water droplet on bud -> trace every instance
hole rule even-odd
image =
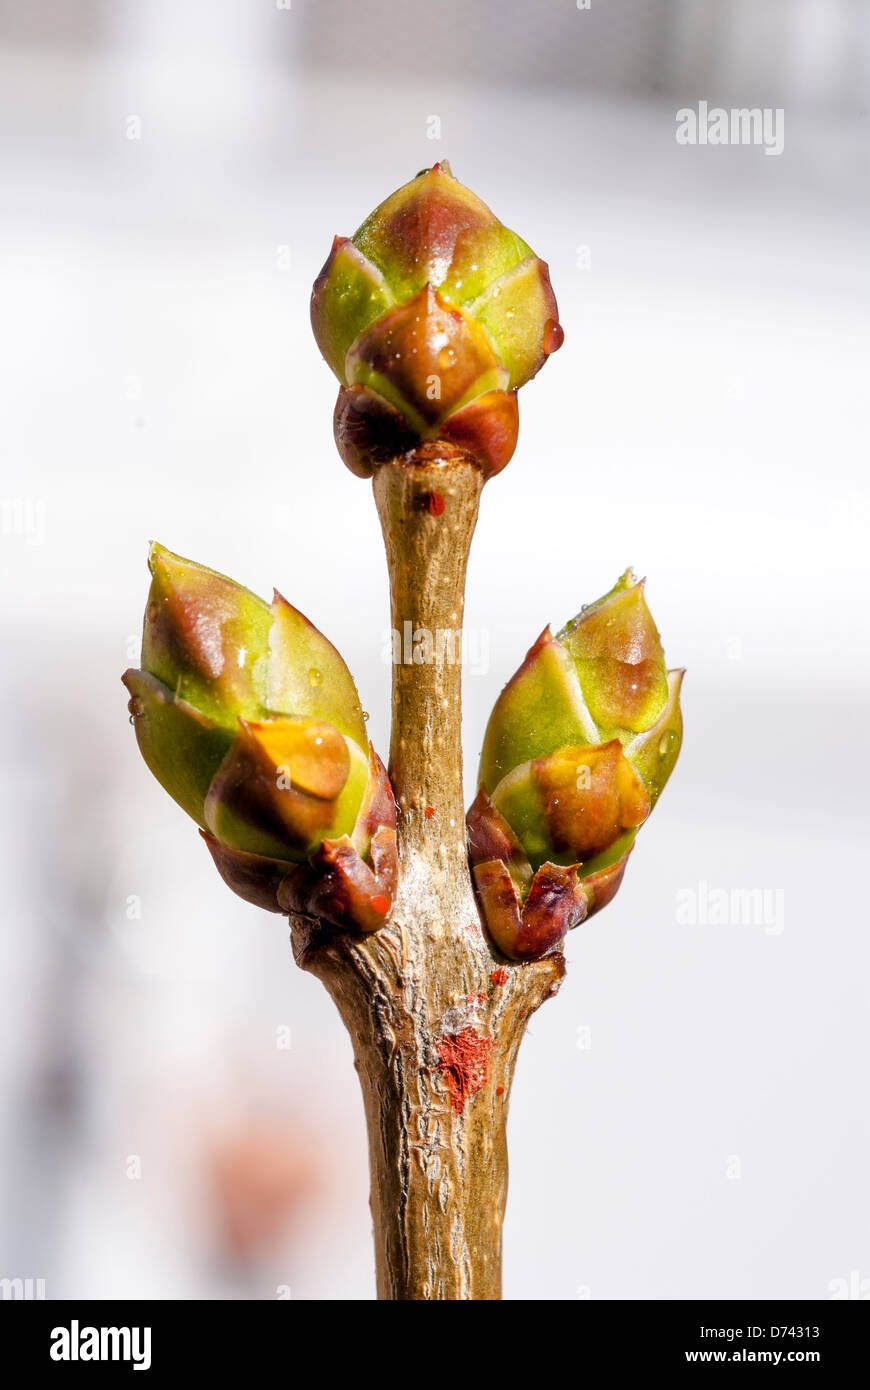
[[[308,674],[309,683],[313,688],[321,685],[323,678],[322,674],[317,668],[310,668]]]
[[[554,319],[549,319],[545,324],[543,334],[543,349],[546,355],[550,355],[561,347],[564,341],[564,331],[560,324]]]
[[[658,746],[658,751],[659,757],[664,758],[671,750],[676,740],[676,733],[672,730],[666,732],[662,737]]]
[[[455,363],[455,353],[452,347],[445,346],[438,353],[437,363],[440,370],[447,370]]]

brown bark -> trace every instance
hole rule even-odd
[[[393,716],[390,773],[398,806],[399,887],[388,925],[368,936],[332,931],[307,918],[292,918],[296,962],[322,979],[350,1031],[364,1096],[370,1148],[371,1188],[379,1299],[498,1299],[501,1295],[501,1232],[507,1189],[506,1117],[517,1051],[530,1015],[557,988],[564,964],[560,955],[521,965],[503,958],[482,930],[467,864],[461,758],[461,670],[458,658],[468,554],[484,478],[476,464],[450,446],[424,446],[413,456],[379,466],[373,480],[384,535],[390,576],[392,624],[401,646],[393,666]],[[436,659],[404,664],[406,623],[425,657],[423,630],[433,637]],[[438,632],[453,634],[457,660],[437,659]]]

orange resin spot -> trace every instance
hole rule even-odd
[[[436,491],[431,491],[424,494],[422,501],[424,509],[434,516],[439,516],[444,513],[446,506],[446,501],[442,494]]]
[[[437,1069],[441,1072],[450,1097],[454,1113],[461,1114],[468,1099],[485,1085],[488,1078],[492,1041],[491,1037],[478,1035],[470,1025],[459,1032],[442,1036],[437,1042],[438,1058]]]

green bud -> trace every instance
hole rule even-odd
[[[396,191],[369,216],[351,239],[336,237],[329,257],[314,285],[311,303],[312,327],[321,352],[341,384],[335,419],[336,442],[345,463],[360,476],[369,476],[377,463],[435,439],[459,447],[474,457],[489,476],[506,465],[515,447],[518,422],[516,391],[535,375],[563,339],[547,268],[520,237],[502,225],[485,204],[455,178],[444,160]]]
[[[679,695],[683,671],[666,672],[662,646],[642,590],[629,571],[596,603],[588,606],[555,637],[546,628],[496,702],[486,732],[480,765],[480,792],[469,813],[470,846],[478,890],[490,931],[506,954],[523,958],[552,948],[568,929],[610,900],[618,886],[638,829],[648,815],[676,763],[682,737]]]
[[[148,559],[153,577],[145,614],[141,670],[129,670],[123,678],[131,697],[129,706],[140,750],[154,776],[200,827],[225,879],[247,899],[282,911],[281,887],[294,865],[305,866],[305,881],[311,891],[318,886],[320,914],[342,925],[368,930],[382,923],[391,902],[381,890],[392,874],[395,855],[395,806],[383,766],[370,747],[358,694],[343,659],[324,636],[277,593],[271,606],[225,577],[153,545]],[[370,889],[378,910],[372,911],[365,893],[357,891],[351,903],[341,884],[353,875]],[[336,887],[331,896],[323,891],[324,878]]]
[[[601,733],[619,736],[648,729],[660,714],[667,700],[667,676],[661,642],[644,597],[644,581],[636,582],[631,571],[626,571],[607,595],[584,610],[558,634],[558,639],[572,658],[590,715]]]
[[[142,669],[200,712],[232,727],[237,716],[256,717],[263,707],[265,664],[271,618],[267,603],[219,573],[185,559],[154,543],[149,550],[148,563],[152,578],[143,624]]]

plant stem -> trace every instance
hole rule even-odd
[[[467,861],[461,757],[461,670],[459,655],[467,561],[483,480],[480,469],[463,454],[442,446],[424,446],[415,454],[377,468],[373,485],[388,556],[394,646],[390,774],[398,808],[399,883],[393,912],[386,926],[368,937],[336,932],[305,918],[292,918],[296,962],[320,977],[332,995],[351,1034],[368,1122],[378,1297],[384,1299],[498,1299],[501,1295],[501,1232],[507,1185],[506,1117],[517,1051],[530,1014],[555,991],[564,966],[560,955],[524,965],[503,959],[481,928]]]

